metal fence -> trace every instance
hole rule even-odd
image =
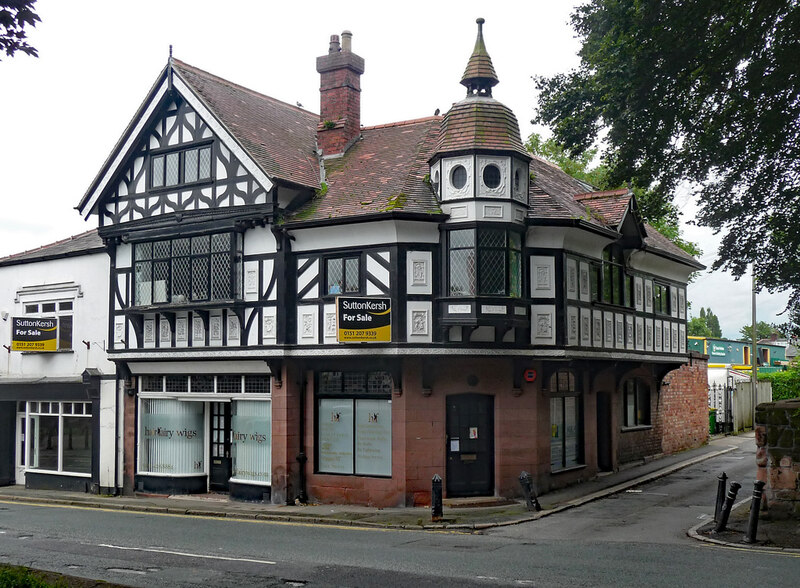
[[[726,384],[714,383],[708,386],[708,400],[709,408],[716,409],[716,432],[736,432],[753,427],[753,399],[751,382],[747,381],[734,383],[730,381]],[[772,401],[772,391],[770,382],[758,382],[755,404]]]

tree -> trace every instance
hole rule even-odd
[[[27,42],[26,27],[35,27],[37,22],[41,21],[40,17],[32,10],[36,0],[0,0],[0,49],[9,57],[13,57],[17,50],[34,57],[38,57],[38,51]]]
[[[706,309],[701,307],[698,317],[691,318],[687,324],[687,334],[693,336],[700,336],[722,338],[722,333],[718,318],[710,308]]]
[[[577,156],[571,156],[566,149],[551,137],[545,140],[536,132],[529,136],[526,146],[528,151],[555,164],[566,173],[601,190],[611,190],[621,188],[624,184],[611,185],[608,180],[608,167],[602,163],[594,167],[590,167],[598,152],[596,148],[587,149]],[[683,240],[678,222],[678,210],[671,201],[666,201],[655,196],[654,192],[637,186],[632,186],[642,217],[661,233],[692,256],[699,256],[701,252],[696,243]]]
[[[783,337],[783,334],[773,326],[763,321],[757,321],[756,326],[756,334],[758,340],[770,338],[773,334],[777,334],[779,337]],[[743,341],[752,341],[752,325],[746,325],[740,328],[740,335]]]
[[[591,0],[573,13],[572,24],[582,40],[581,65],[570,73],[536,79],[540,95],[536,120],[552,127],[556,139],[575,157],[591,148],[602,135],[606,149],[603,156],[611,185],[629,180],[638,185],[651,187],[657,196],[665,201],[679,183],[689,181],[699,199],[698,222],[724,233],[713,269],[729,269],[738,278],[753,264],[758,284],[770,291],[790,289],[789,317],[793,331],[800,334],[800,58],[800,2],[796,0],[687,0],[679,3],[656,0]]]
[[[708,337],[714,337],[703,317],[691,317],[687,324],[687,333],[689,336]]]

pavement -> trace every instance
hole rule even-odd
[[[352,505],[310,504],[283,505],[230,501],[225,494],[166,496],[143,495],[127,496],[107,496],[51,490],[33,490],[20,486],[0,487],[0,500],[37,504],[46,504],[203,517],[222,517],[234,519],[256,519],[309,524],[474,532],[494,527],[520,524],[556,514],[652,481],[737,448],[731,437],[715,436],[704,446],[675,454],[630,464],[619,471],[600,475],[589,481],[546,493],[538,498],[542,511],[527,511],[525,502],[493,498],[485,499],[445,499],[442,520],[433,521],[429,507],[380,508]],[[689,530],[688,535],[698,540],[750,549],[779,549],[800,552],[800,523],[796,521],[772,521],[767,517],[760,520],[756,545],[742,542],[749,512],[749,498],[737,504],[730,518],[727,531],[713,534],[713,523],[707,520]],[[742,437],[753,437],[752,432]]]

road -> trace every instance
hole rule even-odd
[[[793,554],[747,552],[702,544],[686,537],[686,530],[712,511],[716,476],[723,470],[752,489],[754,454],[752,439],[734,452],[695,465],[652,483],[597,502],[522,525],[492,529],[479,535],[334,527],[255,521],[238,521],[0,502],[0,561],[135,586],[300,586],[319,587],[340,586],[423,587],[434,586],[752,586],[757,585],[796,586],[800,575],[800,558]]]

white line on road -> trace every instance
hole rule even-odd
[[[189,553],[156,548],[144,548],[120,546],[108,544],[97,544],[98,547],[130,551],[150,552],[188,557],[202,559],[209,559],[255,563],[267,565],[277,565],[277,562],[266,560],[220,556],[213,555]]]

